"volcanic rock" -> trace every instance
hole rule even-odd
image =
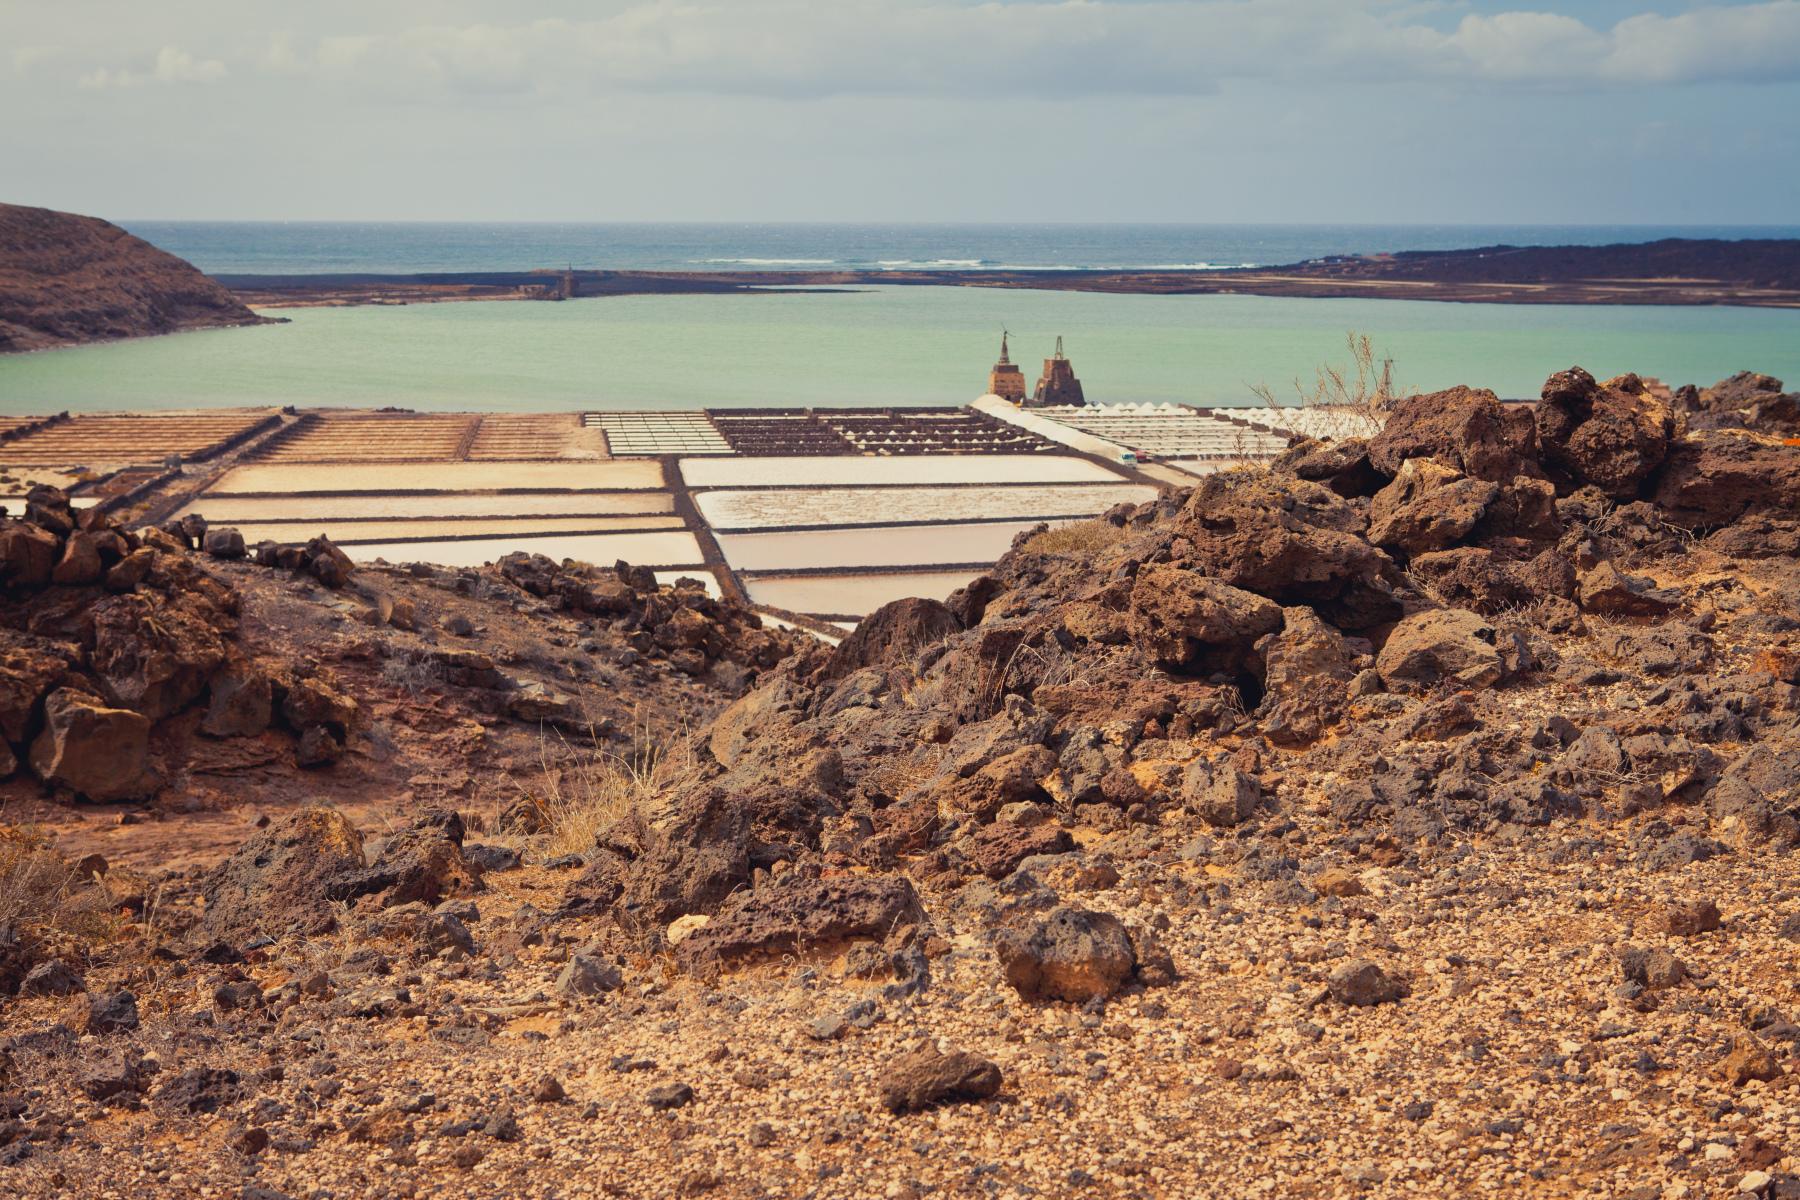
[[[1443,682],[1466,688],[1483,688],[1503,680],[1510,672],[1508,648],[1502,645],[1511,639],[1479,616],[1463,609],[1436,609],[1408,616],[1393,629],[1377,657],[1376,669],[1389,689],[1402,692],[1426,692]]]
[[[914,1049],[894,1059],[882,1068],[882,1100],[889,1110],[897,1115],[922,1110],[949,1102],[986,1099],[998,1093],[1002,1084],[1002,1073],[996,1064],[967,1050],[943,1054],[933,1042],[925,1041]]]
[[[1209,655],[1226,660],[1234,651],[1239,658],[1259,637],[1282,628],[1281,607],[1258,595],[1178,567],[1152,563],[1139,571],[1130,596],[1129,631],[1132,642],[1170,671],[1192,670],[1211,665]]]
[[[202,926],[211,935],[239,941],[258,933],[319,932],[333,928],[336,922],[332,901],[350,898],[343,880],[360,875],[365,866],[362,838],[342,815],[331,808],[315,807],[298,812],[250,838],[233,855],[203,879],[200,891],[206,903]]]
[[[1007,982],[1027,1000],[1065,1000],[1079,1005],[1109,997],[1132,978],[1138,961],[1125,924],[1108,914],[1064,906],[1025,926],[1002,929],[993,942]]]
[[[1800,448],[1760,439],[1733,431],[1702,431],[1672,444],[1652,497],[1671,523],[1689,527],[1716,528],[1752,513],[1791,515],[1800,509]]]
[[[92,801],[105,802],[147,799],[159,785],[148,758],[148,744],[151,722],[137,712],[107,707],[85,693],[65,688],[52,693],[44,702],[45,727],[31,745],[30,761],[33,770],[47,782],[63,786]]]
[[[677,947],[676,960],[691,968],[718,968],[765,956],[823,951],[853,940],[882,940],[906,926],[926,927],[927,920],[912,885],[902,876],[856,875],[817,879],[790,878],[731,897],[703,927],[687,935]]]
[[[1529,410],[1503,406],[1492,391],[1459,386],[1443,391],[1406,398],[1395,403],[1380,434],[1370,443],[1369,458],[1375,467],[1390,478],[1398,474],[1404,461],[1415,458],[1433,458],[1479,480],[1503,484],[1520,475],[1536,475],[1536,433]]]
[[[1673,414],[1667,403],[1653,395],[1636,375],[1626,375],[1600,385],[1583,369],[1576,367],[1552,376],[1544,385],[1535,415],[1539,448],[1543,463],[1573,488],[1593,484],[1614,500],[1632,500],[1666,458],[1674,432]]]
[[[1476,527],[1500,492],[1499,484],[1469,477],[1429,459],[1413,458],[1403,462],[1392,481],[1372,498],[1368,539],[1385,548],[1412,555],[1441,550],[1460,542]]]

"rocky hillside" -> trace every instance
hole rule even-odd
[[[194,329],[258,324],[263,321],[226,290],[186,262],[98,218],[0,203],[0,354]]]
[[[945,600],[891,604],[837,647],[760,644],[756,666],[701,647],[738,645],[744,618],[695,604],[662,611],[643,590],[611,621],[625,576],[525,560],[417,596],[465,597],[471,622],[512,597],[536,618],[629,637],[683,675],[748,688],[667,750],[623,804],[610,797],[572,839],[500,822],[467,793],[414,804],[379,826],[324,805],[278,814],[221,862],[117,878],[19,833],[10,860],[59,881],[55,904],[14,905],[0,1019],[0,1172],[31,1196],[82,1181],[126,1195],[178,1195],[204,1183],[253,1195],[1175,1196],[1472,1194],[1779,1197],[1800,1194],[1796,996],[1800,915],[1791,863],[1800,832],[1800,457],[1791,394],[1759,376],[1676,394],[1630,375],[1602,383],[1577,368],[1552,377],[1531,407],[1467,387],[1401,401],[1374,440],[1297,444],[1273,469],[1233,471],[1088,524],[1024,535],[992,573]],[[75,638],[81,678],[121,678],[107,619]],[[345,607],[346,636],[392,627],[400,602],[364,600]],[[316,570],[317,548],[273,549],[232,572]],[[43,599],[21,631],[50,630],[64,608]],[[41,721],[96,704],[49,693]],[[283,740],[308,737],[282,699]]]

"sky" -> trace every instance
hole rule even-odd
[[[603,0],[0,0],[0,199],[124,219],[1026,222],[1030,221],[1693,224],[1800,224],[1800,0],[1729,3],[1638,0]]]

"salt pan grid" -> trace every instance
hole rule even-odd
[[[44,465],[152,463],[177,454],[188,459],[205,459],[275,418],[269,411],[213,411],[142,414],[105,414],[83,415],[50,421],[0,443],[0,465]]]
[[[1290,433],[1298,436],[1336,440],[1354,437],[1373,437],[1381,431],[1381,423],[1368,413],[1352,408],[1338,405],[1284,406],[1215,410],[1235,418],[1264,426],[1278,433]]]
[[[307,414],[258,449],[253,458],[264,463],[395,462],[451,461],[466,457],[481,420],[470,414],[406,413]]]
[[[866,454],[892,455],[987,453],[1053,453],[1058,447],[1039,436],[965,407],[879,410],[832,410],[819,412],[816,416],[852,445]]]
[[[829,456],[854,454],[858,448],[812,411],[752,409],[709,412],[715,426],[737,454],[759,456]]]
[[[604,438],[596,431],[587,429],[575,414],[488,414],[482,416],[466,456],[470,461],[502,461],[548,459],[601,459],[606,457]]]
[[[1078,408],[1049,408],[1032,410],[1032,414],[1101,438],[1138,455],[1153,458],[1263,457],[1279,453],[1287,447],[1287,438],[1232,421],[1219,410],[1196,409],[1166,404],[1097,405]]]
[[[640,456],[730,454],[734,451],[704,412],[618,412],[582,414],[583,427],[603,431],[610,454],[616,456]]]
[[[487,519],[339,520],[304,519],[271,523],[234,523],[249,543],[267,540],[286,542],[302,541],[319,533],[342,545],[395,541],[436,541],[471,538],[522,537],[557,534],[638,532],[686,528],[678,516],[642,516],[638,517],[576,517]]]

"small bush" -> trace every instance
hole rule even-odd
[[[73,864],[48,846],[43,839],[24,829],[0,824],[0,925],[12,926],[30,942],[54,941],[60,936],[92,940],[110,935],[114,923],[109,899],[104,890],[80,875]]]
[[[1103,520],[1088,520],[1057,526],[1029,538],[1022,548],[1027,553],[1080,558],[1092,557],[1123,538],[1123,530]]]
[[[663,742],[649,736],[647,729],[634,748],[623,753],[602,747],[596,742],[590,749],[576,750],[563,741],[562,761],[552,762],[547,744],[536,786],[526,790],[525,799],[537,809],[550,856],[591,852],[600,833],[621,821],[646,827],[656,801],[694,773],[696,766],[691,748],[683,737]]]

